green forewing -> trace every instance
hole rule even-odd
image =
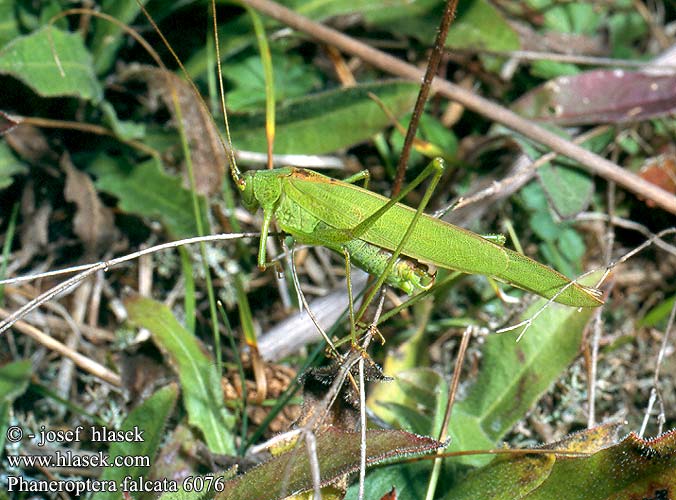
[[[552,269],[518,253],[495,244],[474,233],[423,214],[418,221],[414,232],[403,248],[402,254],[422,262],[467,273],[487,275],[550,298],[571,282],[567,278]],[[292,170],[283,183],[284,194],[316,218],[337,229],[353,229],[387,203],[388,199],[357,186],[332,179],[317,173],[305,170]],[[363,233],[354,237],[391,251],[395,249],[403,237],[415,214],[415,210],[402,204],[396,204]],[[601,303],[588,288],[575,284],[565,289],[555,300],[568,305],[593,307]]]
[[[426,263],[470,273],[497,275],[506,270],[509,261],[505,250],[476,234],[435,219],[424,214],[418,221],[415,231],[403,249],[402,254]],[[388,199],[360,187],[331,179],[320,174],[307,175],[307,170],[300,176],[291,174],[284,192],[314,216],[337,229],[352,229],[387,203]],[[387,250],[394,250],[402,239],[415,214],[414,209],[398,203],[376,221],[366,232],[357,237]]]

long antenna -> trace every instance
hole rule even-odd
[[[216,5],[215,0],[211,0],[213,29],[217,67],[217,71],[220,93],[220,97],[221,109],[224,121],[228,146],[226,149],[228,154],[228,158],[230,165],[230,169],[233,180],[240,190],[243,186],[243,181],[241,177],[241,173],[237,166],[231,139],[228,116],[225,103],[225,94],[223,82],[221,60],[220,53]]]
[[[229,123],[225,104],[220,57],[220,53],[217,27],[215,2],[212,0],[212,15],[214,26],[216,53],[220,91],[221,109],[223,114],[226,132],[227,145],[220,134],[216,134],[226,153],[228,160],[232,177],[238,188],[242,187],[241,173],[237,166],[229,128]],[[188,73],[184,65],[166,38],[140,0],[136,0],[139,7],[162,41],[180,68],[186,79],[196,95],[200,95],[199,90]],[[213,121],[211,113],[202,99],[198,99],[206,114]]]

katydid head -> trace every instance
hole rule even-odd
[[[274,210],[279,201],[282,194],[282,179],[291,174],[291,169],[285,168],[281,169],[253,171],[244,172],[236,182],[242,197],[242,203],[247,210],[254,212],[261,206],[265,212]]]
[[[254,187],[255,183],[254,176],[255,172],[243,172],[245,173],[235,179],[235,183],[240,190],[241,191],[242,203],[247,210],[251,212],[256,212],[260,205],[259,201],[256,197]]]

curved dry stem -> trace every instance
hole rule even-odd
[[[105,127],[98,125],[38,117],[17,116],[21,123],[35,126],[41,128],[48,128],[74,130],[99,135],[111,137],[137,150],[152,156],[159,159],[160,154],[157,150],[142,143],[142,142],[131,139],[125,139],[118,136],[111,130]]]
[[[611,181],[641,197],[652,201],[666,211],[676,214],[676,196],[650,183],[610,161],[575,144],[516,114],[508,109],[458,86],[445,79],[435,78],[432,84],[432,90],[492,120],[500,123],[580,163],[589,171]],[[307,33],[316,39],[359,57],[386,72],[419,82],[425,73],[416,67],[325,26],[314,22],[270,0],[241,0],[245,3],[295,29]]]
[[[30,337],[37,342],[47,348],[71,360],[76,365],[85,371],[117,387],[122,386],[121,377],[104,366],[70,348],[66,345],[45,334],[37,328],[23,321],[15,320],[12,323],[21,333]],[[6,318],[3,324],[15,315],[5,310],[0,308],[0,315]]]

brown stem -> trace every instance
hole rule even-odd
[[[408,126],[404,143],[398,164],[391,195],[392,197],[396,196],[399,192],[403,183],[406,168],[410,155],[410,151],[418,129],[418,125],[424,110],[424,107],[427,100],[433,79],[437,73],[441,57],[445,49],[445,44],[449,28],[455,14],[457,6],[457,0],[447,0],[432,51],[430,54],[427,66],[415,105],[411,120]]]
[[[433,90],[492,120],[500,123],[578,162],[589,171],[617,184],[643,198],[651,200],[666,211],[676,214],[676,196],[671,194],[613,163],[525,119],[505,108],[443,79],[436,77],[432,84]],[[307,33],[319,41],[336,46],[341,50],[357,56],[384,71],[415,81],[421,81],[425,74],[416,67],[349,37],[337,31],[310,20],[269,0],[242,0],[248,5],[296,30]]]

